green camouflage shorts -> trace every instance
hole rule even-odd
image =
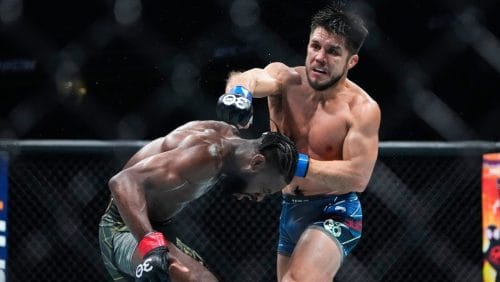
[[[107,212],[102,217],[99,226],[99,241],[101,252],[101,256],[105,266],[113,281],[134,281],[130,279],[135,276],[135,269],[133,269],[132,260],[132,256],[138,243],[126,225],[121,221],[117,220]]]
[[[135,269],[133,264],[132,257],[137,246],[137,241],[121,218],[115,206],[110,204],[104,215],[103,215],[99,224],[99,241],[101,252],[101,256],[105,266],[113,281],[132,281],[135,276]],[[175,229],[175,224],[170,220],[153,226],[157,228],[156,230],[160,231],[181,251],[205,266],[207,265],[200,255],[196,251],[180,240]]]

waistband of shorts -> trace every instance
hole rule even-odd
[[[112,197],[110,201],[106,210],[106,213],[110,215],[114,220],[118,221],[123,222],[123,220],[117,207]],[[173,219],[172,218],[161,221],[158,221],[150,220],[151,224],[154,228],[160,228],[168,225],[172,223]]]
[[[121,216],[116,205],[114,203],[113,198],[111,198],[109,203],[108,205],[105,213],[109,215],[114,219],[118,221],[122,221]]]
[[[357,197],[357,196],[355,192],[349,192],[351,193],[337,195],[339,194],[329,194],[313,195],[309,196],[299,195],[286,194],[282,194],[282,197],[283,201],[290,203],[297,203],[308,202],[312,201],[329,199],[340,198],[345,198],[354,196]]]

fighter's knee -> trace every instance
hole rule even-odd
[[[288,271],[287,271],[280,281],[283,282],[291,282],[304,281],[300,279],[300,276],[296,271],[290,270]]]

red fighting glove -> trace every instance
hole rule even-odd
[[[160,247],[164,247],[168,249],[169,242],[168,241],[161,232],[157,232],[155,231],[147,234],[142,238],[138,245],[138,249],[141,256],[142,257],[143,257],[150,251],[156,248]]]
[[[162,233],[158,232],[151,232],[144,236],[138,244],[138,250],[144,261],[136,267],[136,281],[146,282],[155,281],[167,282],[171,280],[168,272],[169,264],[168,260],[169,258],[169,252],[168,247],[169,243]]]

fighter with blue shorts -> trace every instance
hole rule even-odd
[[[280,225],[280,234],[276,265],[277,282],[317,281],[333,281],[345,258],[360,239],[361,229],[361,207],[355,195],[364,192],[367,187],[377,160],[381,113],[379,105],[362,86],[348,78],[348,72],[360,62],[359,52],[369,31],[361,15],[345,1],[332,1],[311,17],[309,36],[304,65],[288,65],[284,62],[274,61],[262,67],[254,66],[244,71],[236,70],[230,72],[225,85],[225,93],[219,98],[217,112],[220,118],[241,128],[249,128],[253,120],[252,100],[264,97],[267,101],[270,129],[288,136],[295,143],[300,156],[299,164],[303,165],[290,184],[281,190],[284,197]]]

